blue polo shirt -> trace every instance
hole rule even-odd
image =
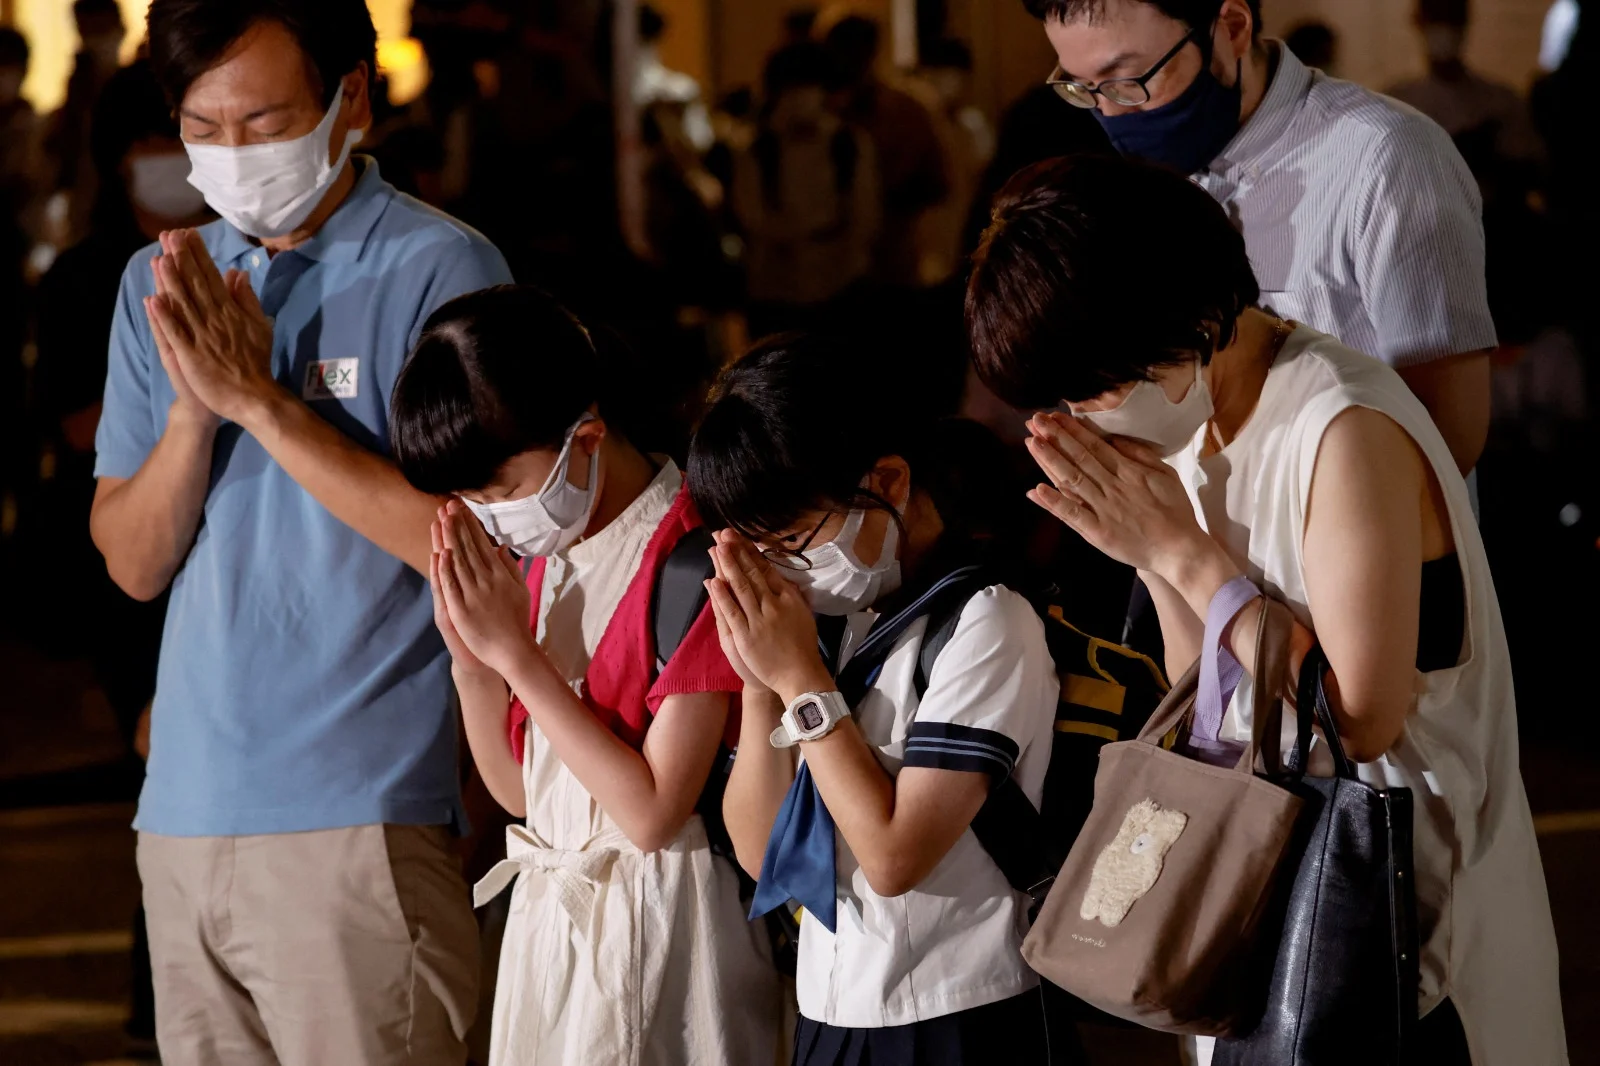
[[[257,441],[230,423],[218,431],[205,510],[195,543],[173,583],[161,650],[148,771],[135,824],[141,830],[179,837],[291,832],[377,823],[459,824],[456,744],[447,653],[434,628],[427,580],[335,518],[277,464]],[[477,232],[392,188],[369,158],[357,157],[361,172],[352,193],[310,242],[272,257],[224,220],[199,230],[219,269],[245,270],[274,325],[273,368],[276,378],[346,435],[376,453],[388,453],[388,404],[400,369],[430,312],[457,295],[512,280],[502,255]],[[151,338],[141,300],[153,291],[154,244],[136,255],[123,274],[110,343],[108,378],[97,439],[96,476],[130,478],[137,472],[161,436],[175,395]]]

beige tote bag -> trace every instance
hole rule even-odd
[[[1198,665],[1177,683],[1136,740],[1108,744],[1100,754],[1093,808],[1023,945],[1023,956],[1040,975],[1098,1009],[1143,1026],[1183,1034],[1225,1036],[1260,1012],[1265,973],[1253,942],[1301,808],[1301,799],[1253,772],[1259,752],[1269,772],[1277,772],[1289,640],[1294,622],[1286,608],[1268,598],[1257,638],[1253,739],[1234,770],[1205,764],[1159,746],[1162,736],[1191,720],[1198,686]]]

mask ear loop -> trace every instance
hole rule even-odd
[[[543,502],[569,480],[571,458],[577,431],[588,422],[597,420],[593,414],[585,412],[567,431],[560,453],[545,482],[535,495]],[[594,479],[597,473],[599,452],[598,446],[590,458],[590,487],[594,488]]]

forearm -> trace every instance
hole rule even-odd
[[[796,772],[793,750],[772,747],[768,738],[778,723],[785,706],[769,689],[746,689],[742,702],[740,742],[726,788],[723,807],[724,821],[740,864],[751,877],[758,877],[773,827]]]
[[[1175,680],[1183,675],[1199,657],[1203,635],[1203,624],[1190,608],[1186,600],[1164,579],[1153,573],[1140,570],[1139,575],[1149,593],[1158,617],[1163,643],[1166,672],[1169,680]]]
[[[168,587],[193,544],[208,493],[216,422],[213,418],[192,419],[173,413],[155,447],[132,478],[122,481],[102,478],[91,513],[91,536],[105,558],[109,575],[128,595],[143,602],[156,598]]]
[[[875,884],[884,880],[875,875],[881,869],[895,864],[896,856],[904,853],[896,834],[895,782],[878,761],[852,718],[843,720],[827,737],[803,745],[802,751],[819,791],[842,837]]]
[[[413,489],[392,463],[354,442],[281,387],[253,407],[241,423],[283,469],[333,515],[373,543],[424,574],[428,573],[431,548],[429,530],[441,500]]]
[[[683,797],[663,788],[648,760],[606,727],[572,690],[540,652],[533,650],[521,656],[506,678],[538,726],[544,740],[589,793],[641,851],[654,851],[671,844],[692,812],[696,794]]]
[[[464,728],[478,774],[496,802],[517,818],[526,817],[526,798],[521,766],[513,755],[507,731],[508,692],[504,682],[497,674],[470,675],[452,671],[460,700]]]

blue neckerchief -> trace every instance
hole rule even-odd
[[[807,764],[802,763],[781,807],[768,843],[750,913],[752,921],[794,900],[831,932],[836,931],[837,905],[835,822],[825,806]],[[931,611],[942,594],[981,572],[979,566],[966,566],[947,574],[894,616],[879,618],[847,666],[841,672],[832,666],[839,651],[839,639],[819,640],[825,661],[836,676],[839,690],[853,709],[877,680],[888,653],[910,624]]]

